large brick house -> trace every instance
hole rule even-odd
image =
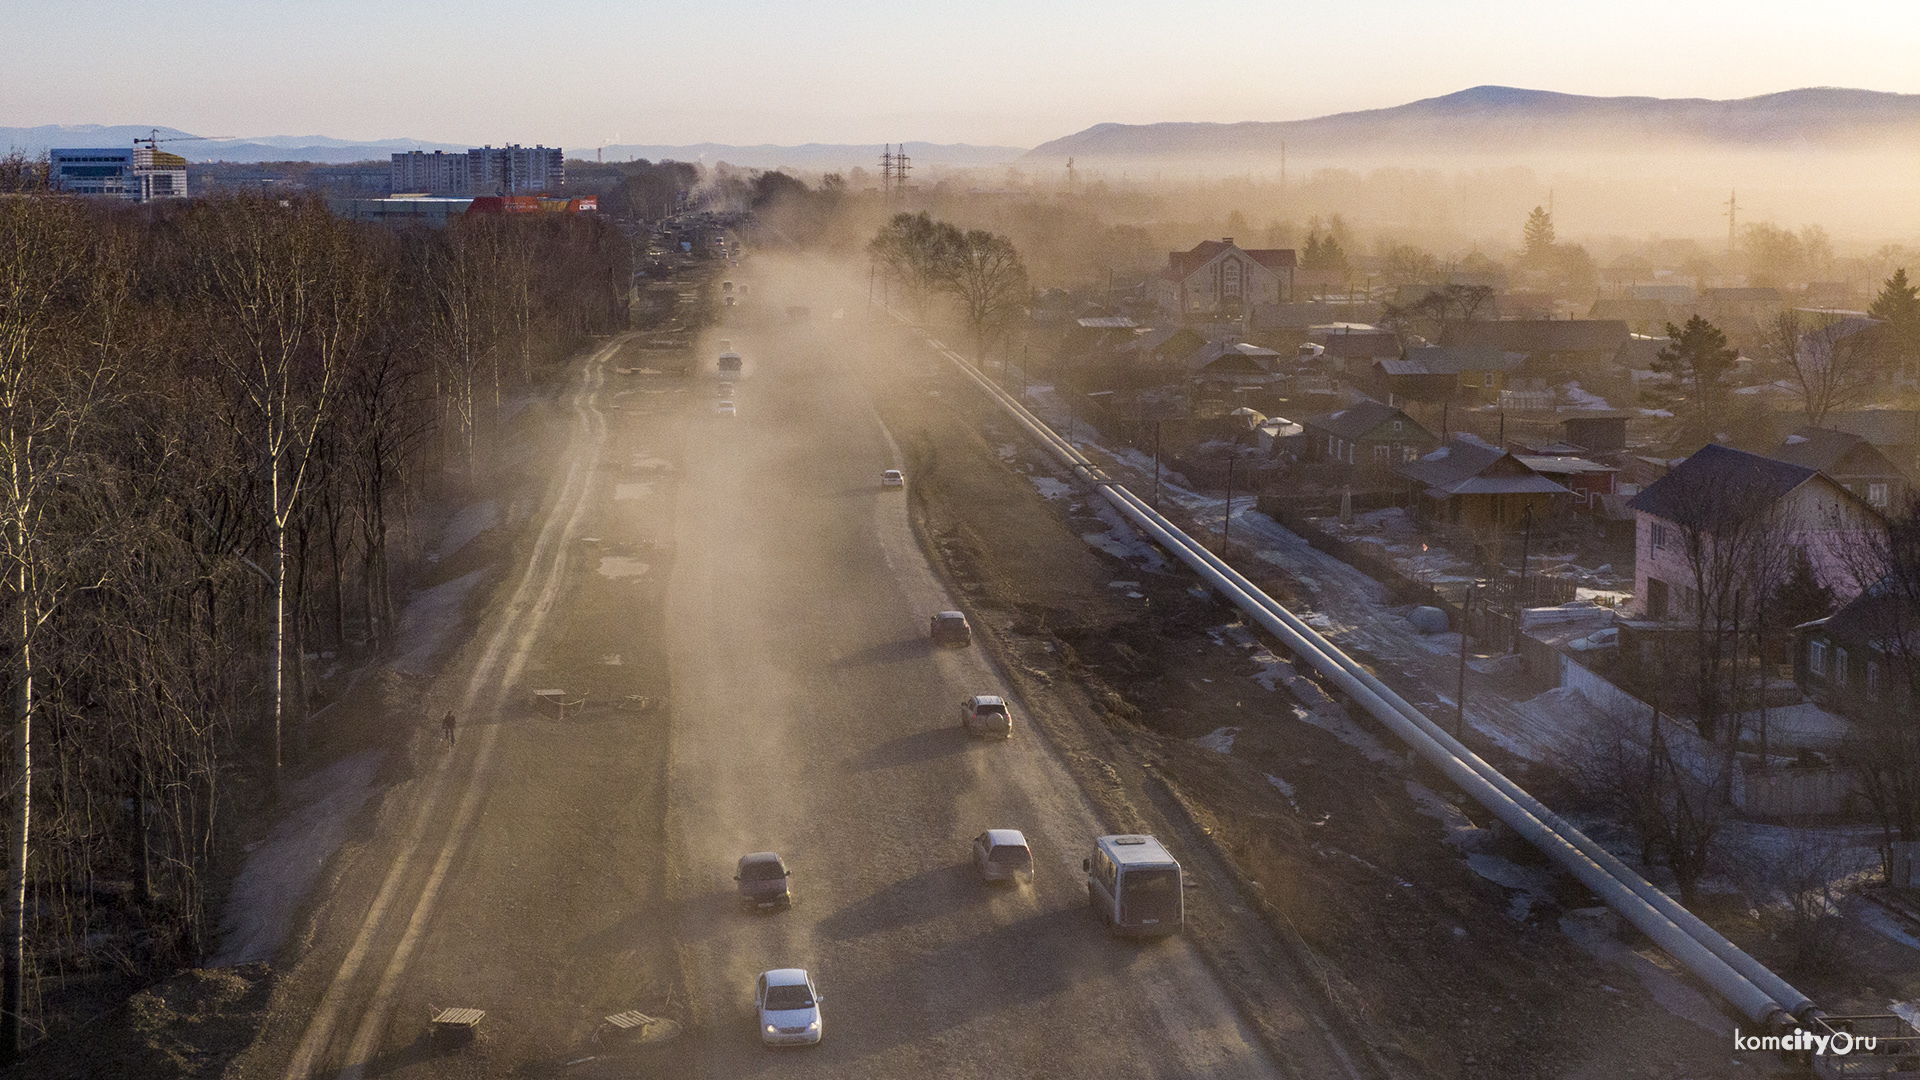
[[[1775,541],[1804,554],[1816,577],[1840,599],[1849,599],[1861,591],[1848,558],[1857,541],[1878,519],[1869,503],[1815,469],[1710,443],[1639,493],[1627,505],[1636,515],[1635,607],[1638,617],[1656,621],[1689,619],[1700,604],[1689,538],[1697,535],[1703,564],[1719,550],[1715,528],[1746,527],[1755,514],[1771,515]],[[1772,587],[1772,582],[1757,582],[1751,587]]]
[[[1182,316],[1240,311],[1253,304],[1277,304],[1291,301],[1297,259],[1294,249],[1241,249],[1230,236],[1219,241],[1205,241],[1186,252],[1169,252],[1167,268],[1153,279],[1154,299],[1163,310]]]

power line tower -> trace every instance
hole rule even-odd
[[[883,200],[890,200],[892,195],[896,159],[893,153],[891,144],[884,144],[883,151],[880,161],[881,168]]]
[[[904,152],[904,144],[899,144],[899,149],[894,156],[894,170],[897,192],[901,199],[905,199],[908,183],[908,178],[912,168],[911,158]]]
[[[1730,190],[1730,197],[1727,203],[1727,216],[1729,220],[1729,226],[1727,254],[1731,255],[1735,252],[1736,244],[1736,219],[1737,209],[1736,192]]]

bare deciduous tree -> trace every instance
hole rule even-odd
[[[1859,405],[1869,398],[1874,372],[1871,354],[1846,338],[1844,323],[1813,324],[1797,310],[1789,309],[1775,314],[1763,329],[1770,350],[1785,362],[1809,427],[1822,427],[1829,412]]]
[[[1027,271],[1011,240],[984,230],[968,230],[949,254],[950,263],[942,283],[960,304],[967,327],[974,342],[976,359],[984,359],[988,346],[1024,313],[1029,295]]]

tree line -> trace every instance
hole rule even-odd
[[[923,212],[896,214],[874,237],[868,247],[877,272],[884,272],[889,281],[904,284],[909,298],[924,317],[929,299],[942,295],[952,300],[973,341],[975,354],[979,359],[1027,313],[1031,293],[1026,266],[1011,239],[984,229],[965,230]]]
[[[353,664],[394,649],[399,595],[415,548],[406,522],[423,501],[469,485],[485,471],[511,397],[594,335],[624,326],[629,246],[609,225],[586,216],[474,216],[437,231],[398,231],[335,219],[321,201],[242,194],[140,206],[45,195],[0,196],[0,642],[10,735],[0,753],[8,826],[0,1059],[17,1058],[43,981],[110,968],[134,977],[194,963],[211,949],[209,880],[235,822],[270,799],[309,735],[315,688],[307,657],[328,653]]]

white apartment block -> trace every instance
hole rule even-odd
[[[561,148],[510,146],[495,148],[490,146],[457,153],[415,151],[392,154],[392,192],[453,196],[547,193],[565,186],[564,152]]]

